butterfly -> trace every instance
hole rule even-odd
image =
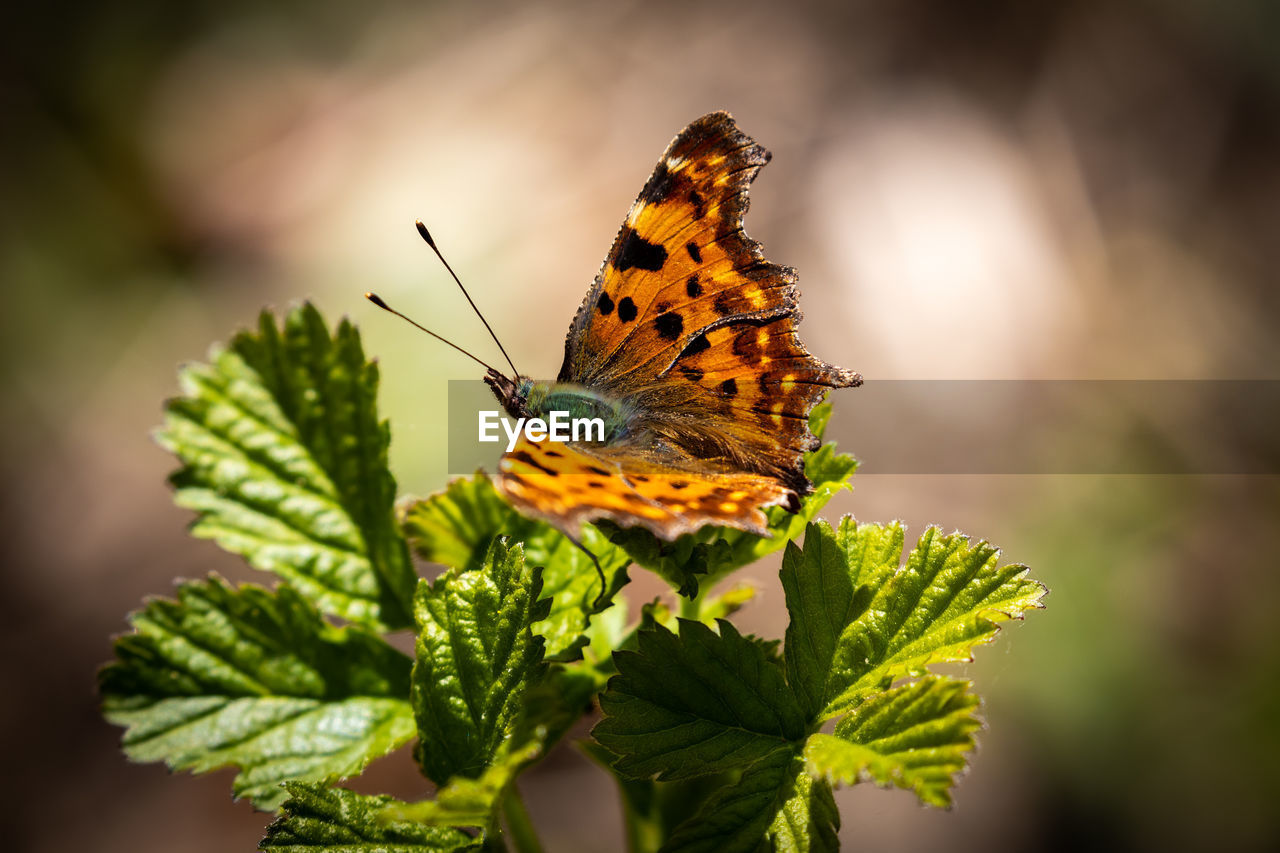
[[[860,374],[827,364],[809,354],[796,332],[801,317],[794,269],[770,263],[743,229],[749,185],[772,156],[722,111],[692,121],[670,144],[636,200],[568,331],[563,364],[555,380],[542,381],[489,369],[484,379],[512,418],[547,418],[552,410],[599,418],[605,425],[603,441],[573,443],[523,438],[501,458],[495,480],[498,489],[522,514],[549,522],[572,538],[583,524],[604,519],[624,527],[639,525],[667,541],[711,523],[768,535],[763,508],[780,504],[795,512],[812,487],[804,472],[804,454],[819,444],[809,428],[808,413],[832,389],[859,386]]]

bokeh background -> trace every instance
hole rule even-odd
[[[403,491],[425,494],[444,483],[445,382],[475,376],[472,364],[362,301],[367,288],[488,357],[486,335],[411,226],[425,219],[523,370],[549,376],[558,368],[564,331],[633,197],[669,138],[698,114],[724,107],[776,156],[753,187],[748,229],[774,260],[799,267],[809,348],[872,379],[1277,379],[1280,246],[1280,9],[1265,0],[985,0],[848,0],[826,3],[561,3],[119,2],[12,6],[0,37],[3,463],[5,848],[36,851],[253,850],[268,818],[228,799],[229,774],[171,777],[162,767],[128,765],[96,710],[93,675],[128,610],[180,577],[253,575],[210,543],[191,540],[162,480],[174,463],[149,440],[179,363],[198,359],[260,310],[312,297],[328,317],[352,316],[384,368],[383,408],[393,425],[393,463]],[[839,793],[848,850],[1275,849],[1280,843],[1280,567],[1276,549],[1277,476],[878,475],[869,456],[863,473],[829,513],[954,528],[994,541],[1051,587],[1047,610],[1011,627],[967,669],[986,698],[987,729],[951,812],[922,809],[908,793],[863,787]],[[549,850],[612,851],[622,845],[614,793],[580,754],[562,749],[522,784]],[[785,619],[774,561],[753,571],[762,595],[742,616],[748,629],[779,637]],[[412,797],[425,794],[406,751],[376,763],[357,787]],[[1095,413],[1119,435],[1160,437],[1162,427],[1121,407]],[[948,440],[948,407],[923,402],[905,426]],[[856,390],[841,395],[831,430],[855,454],[861,438],[840,423],[860,403]],[[992,432],[993,443],[1046,417],[1031,404]],[[1275,436],[1254,437],[1240,452],[1275,456]],[[1084,443],[1051,449],[1087,459],[1099,449]],[[637,579],[635,600],[659,592],[652,579]]]

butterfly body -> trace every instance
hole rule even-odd
[[[627,434],[633,414],[623,402],[595,389],[572,383],[533,380],[526,377],[519,377],[512,383],[500,374],[485,377],[505,410],[514,418],[540,418],[548,421],[553,412],[561,412],[571,419],[599,419],[603,425],[603,443],[616,442]]]
[[[803,455],[818,444],[808,427],[808,413],[830,389],[860,385],[860,375],[822,362],[808,353],[795,330],[800,318],[795,270],[770,263],[743,230],[748,185],[770,156],[724,113],[712,113],[690,124],[667,149],[633,207],[569,330],[563,364],[555,382],[506,377],[492,369],[485,380],[512,417],[545,417],[556,409],[578,417],[599,417],[607,424],[602,442],[519,441],[501,460],[496,480],[500,490],[521,512],[547,520],[571,534],[583,523],[604,518],[624,526],[640,525],[667,540],[712,523],[767,534],[762,508],[780,504],[794,510],[811,486],[804,473]]]

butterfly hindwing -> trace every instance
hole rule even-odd
[[[798,338],[795,315],[788,314],[763,322],[739,322],[708,331],[675,362],[672,372],[680,375],[683,384],[649,389],[642,395],[651,409],[660,412],[697,412],[696,418],[682,418],[674,414],[659,415],[652,420],[649,428],[696,452],[687,439],[690,432],[705,436],[709,444],[740,467],[776,477],[802,495],[809,485],[803,474],[803,453],[815,449],[819,442],[809,429],[808,414],[831,388],[857,384],[861,377],[811,357]],[[660,398],[680,397],[683,401],[673,408]]]
[[[767,535],[764,507],[788,502],[790,491],[770,478],[760,475],[716,470],[699,459],[655,458],[644,449],[626,446],[598,446],[532,441],[523,436],[512,451],[503,456],[497,481],[499,489],[521,512],[573,530],[587,522],[605,518],[626,526],[638,524],[667,540],[709,524],[729,526]]]

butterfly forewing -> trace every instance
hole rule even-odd
[[[756,242],[746,236],[741,225],[747,206],[747,187],[769,158],[768,152],[740,131],[726,113],[713,113],[692,123],[669,146],[632,208],[571,327],[559,379],[621,392],[645,385],[666,372],[684,348],[702,332],[736,319],[771,317],[795,310],[794,271],[765,261]]]
[[[560,379],[600,388],[625,398],[655,432],[695,456],[717,458],[752,472],[774,476],[799,493],[807,488],[801,455],[815,444],[807,424],[808,413],[828,389],[858,384],[858,375],[826,364],[807,353],[795,330],[800,317],[794,270],[765,261],[760,246],[743,231],[749,185],[770,154],[739,130],[726,113],[713,113],[692,123],[671,143],[637,200],[570,329]]]

